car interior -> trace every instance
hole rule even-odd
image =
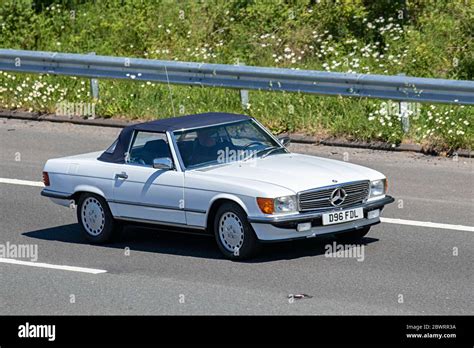
[[[216,132],[211,136],[215,138],[215,144],[207,148],[201,145],[197,136],[196,132],[186,134],[182,137],[178,138],[177,145],[184,163],[187,166],[193,165],[214,160],[218,157],[218,151],[226,148],[233,149],[236,147],[225,133],[220,135],[216,129]]]
[[[130,163],[135,163],[147,165],[153,165],[153,160],[157,158],[167,157],[171,158],[171,154],[168,143],[162,139],[160,139],[147,141],[143,146],[133,147],[131,151],[130,158],[131,158]]]

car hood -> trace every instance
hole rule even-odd
[[[260,158],[243,162],[235,162],[224,165],[199,169],[200,172],[206,172],[208,175],[228,177],[229,183],[238,185],[238,179],[254,180],[257,186],[259,181],[284,187],[295,192],[295,193],[309,189],[332,185],[336,183],[343,183],[361,180],[374,180],[384,178],[384,175],[372,169],[346,162],[317,157],[307,155],[288,153],[290,154],[275,154],[264,158]]]

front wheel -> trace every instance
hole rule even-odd
[[[112,239],[115,231],[118,227],[118,222],[115,221],[105,200],[100,196],[90,193],[83,193],[80,198],[77,205],[77,217],[83,233],[88,241],[95,244],[100,244],[108,242]]]
[[[214,224],[214,231],[216,240],[220,250],[228,258],[234,260],[240,260],[247,259],[255,255],[259,249],[260,245],[251,225],[247,220],[247,216],[244,210],[239,205],[229,202],[220,206],[216,214]]]

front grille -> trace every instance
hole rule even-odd
[[[331,186],[326,188],[314,189],[298,193],[299,210],[303,211],[320,210],[341,207],[346,207],[363,203],[367,199],[369,192],[369,181],[360,181],[351,183]],[[346,193],[347,194],[343,203],[334,207],[330,202],[331,194],[337,188],[343,188]]]

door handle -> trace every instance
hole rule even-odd
[[[115,178],[118,179],[116,178],[127,179],[128,177],[128,176],[126,172],[123,172],[115,174]]]

